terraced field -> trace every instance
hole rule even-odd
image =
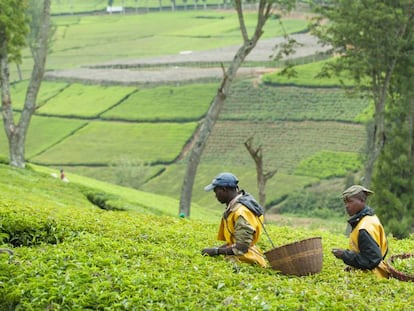
[[[188,155],[200,124],[215,94],[222,72],[218,65],[229,62],[238,48],[234,45],[226,47],[197,51],[189,51],[163,56],[121,59],[93,64],[77,68],[49,70],[40,92],[37,110],[27,138],[27,154],[29,162],[59,169],[64,168],[68,175],[75,173],[120,184],[120,171],[129,165],[132,178],[139,175],[142,182],[133,184],[143,190],[178,197]],[[347,156],[350,160],[338,163],[329,158],[330,167],[341,166],[342,170],[357,170],[360,165],[357,159],[365,144],[365,128],[359,117],[370,105],[364,98],[351,98],[335,87],[318,88],[301,85],[270,85],[263,83],[263,76],[278,69],[274,67],[263,67],[280,38],[264,38],[249,57],[249,66],[240,69],[219,119],[207,144],[196,180],[194,200],[206,206],[217,206],[211,196],[199,190],[220,170],[233,171],[244,179],[249,191],[255,194],[255,166],[243,144],[250,137],[254,137],[255,144],[263,147],[265,169],[278,169],[278,174],[269,184],[272,190],[268,201],[276,201],[281,197],[317,181],[323,176],[335,176],[340,169],[321,174],[329,165],[325,163],[315,166],[316,159],[327,150],[342,159]],[[298,52],[297,57],[311,56],[325,48],[318,46],[316,40],[307,34],[297,34],[295,38],[306,43]],[[14,85],[12,92],[17,103],[16,110],[21,109],[26,81]],[[7,158],[7,143],[4,132],[0,132],[0,157]],[[80,22],[76,26],[87,27]],[[311,163],[311,170],[305,166]]]

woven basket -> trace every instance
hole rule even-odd
[[[281,273],[287,275],[303,276],[318,273],[320,272],[322,268],[323,254],[321,237],[314,237],[275,248],[265,253],[266,258],[268,259],[272,269],[277,270]]]
[[[400,254],[391,256],[388,260],[387,262],[389,271],[391,276],[402,281],[413,281],[414,283],[414,275],[410,274],[404,273],[395,269],[393,265],[395,259],[405,259],[414,257],[414,254],[404,253],[405,254]]]

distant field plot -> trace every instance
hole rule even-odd
[[[46,105],[37,110],[37,113],[41,114],[67,116],[88,117],[97,117],[102,112],[115,105],[128,95],[137,90],[133,87],[104,86],[92,85],[72,84],[57,96],[48,101]]]
[[[301,161],[322,150],[329,150],[335,152],[350,152],[359,153],[364,145],[366,140],[365,128],[363,125],[333,122],[315,122],[311,121],[297,122],[272,122],[218,121],[209,140],[203,155],[202,160],[213,165],[224,164],[235,166],[251,165],[253,161],[243,143],[250,137],[254,137],[253,143],[257,146],[261,145],[263,149],[264,167],[271,169],[277,169],[281,172],[293,174],[296,167]]]
[[[358,153],[344,152],[320,151],[308,158],[301,161],[297,167],[294,175],[302,175],[318,177],[318,178],[325,179],[333,177],[343,177],[349,172],[355,172],[358,170],[362,169],[362,163],[360,155]]]
[[[33,116],[30,125],[26,141],[26,156],[30,161],[30,157],[50,147],[85,125],[85,121],[81,120],[57,118],[49,117]],[[8,145],[6,135],[3,126],[3,120],[0,121],[1,126],[0,135],[0,154],[8,156]]]
[[[357,118],[369,105],[368,100],[360,97],[350,97],[342,90],[334,88],[278,87],[261,84],[256,86],[250,81],[245,80],[233,85],[229,96],[220,116],[221,119],[230,120],[262,120],[266,121],[279,120],[325,120],[348,121],[357,122]]]
[[[37,106],[44,105],[45,101],[55,96],[65,89],[69,84],[64,82],[54,82],[44,81],[41,85],[37,99]],[[29,82],[30,81],[26,80],[21,82],[12,84],[10,88],[11,95],[12,99],[13,108],[21,110],[23,107]]]
[[[341,81],[337,76],[329,77],[318,77],[321,71],[323,66],[326,62],[332,61],[332,59],[327,59],[329,60],[318,61],[294,67],[296,73],[296,77],[289,77],[284,75],[280,75],[279,72],[267,73],[263,75],[263,82],[267,84],[273,84],[305,86],[330,87],[337,87],[341,86]],[[350,86],[354,85],[353,81],[349,77],[343,76],[341,78],[346,86]]]
[[[171,120],[178,121],[192,121],[199,120],[207,112],[208,108],[216,93],[217,88],[217,84],[193,84],[181,86],[169,86],[143,89],[133,94],[119,105],[102,114],[101,117],[105,119],[118,119],[142,121],[167,121]]]
[[[137,158],[143,161],[153,162],[169,162],[175,159],[180,153],[182,149],[193,133],[197,125],[196,123],[171,124],[171,123],[134,124],[130,123],[106,122],[95,121],[91,123],[87,126],[46,152],[32,159],[34,162],[44,164],[57,164],[61,165],[68,164],[107,164],[118,159],[120,155]]]
[[[198,51],[212,49],[242,43],[237,16],[232,9],[224,11],[208,10],[165,12],[154,12],[146,14],[137,14],[73,15],[53,16],[53,21],[57,27],[52,50],[48,57],[46,65],[46,70],[56,70],[73,68],[121,59],[133,59],[175,54],[185,51]],[[306,20],[284,18],[284,28],[281,27],[278,19],[271,19],[267,22],[263,38],[267,38],[282,35],[284,30],[288,32],[303,32],[307,27]],[[28,49],[24,49],[23,54],[23,63],[19,66],[24,78],[28,78],[32,69],[33,61]],[[256,18],[254,14],[246,12],[245,17],[250,31],[255,23]],[[17,70],[13,67],[11,71],[11,82],[18,79]],[[62,0],[61,4],[68,2]]]

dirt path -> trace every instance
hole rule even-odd
[[[44,78],[51,79],[59,79],[124,84],[185,81],[207,78],[221,78],[223,73],[221,68],[199,68],[200,63],[231,62],[240,46],[230,46],[228,47],[198,52],[190,51],[183,51],[178,54],[151,58],[137,59],[122,59],[81,68],[75,68],[67,70],[47,72]],[[274,46],[283,42],[283,37],[270,39],[261,40],[255,48],[246,59],[246,61],[269,61],[274,53]],[[297,48],[296,53],[290,58],[298,58],[312,55],[327,50],[319,45],[316,38],[307,34],[298,34],[293,36],[302,46]],[[263,68],[240,68],[237,75],[259,75],[269,69]],[[148,66],[162,66],[155,70],[148,69]],[[188,65],[194,63],[194,68]],[[180,66],[176,64],[185,64],[185,66]],[[140,68],[140,66],[146,66],[146,68]]]

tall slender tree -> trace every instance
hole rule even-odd
[[[346,72],[354,79],[359,87],[373,98],[375,109],[372,126],[368,127],[368,146],[363,183],[372,186],[376,194],[372,201],[388,231],[398,237],[407,236],[414,228],[414,181],[412,177],[414,172],[413,144],[414,96],[413,88],[414,60],[414,2],[410,0],[393,1],[389,0],[332,0],[332,6],[318,8],[319,16],[314,29],[323,42],[330,44],[339,57],[327,67],[326,73],[340,74]],[[323,17],[329,19],[329,23],[324,23]]]
[[[330,62],[325,68],[325,74],[329,75],[333,73],[339,76],[344,73],[353,78],[360,88],[372,97],[375,107],[373,127],[368,138],[368,149],[363,183],[368,186],[371,182],[374,165],[385,143],[385,109],[392,78],[395,73],[396,66],[403,60],[412,31],[412,24],[413,4],[412,0],[402,0],[398,1],[384,0],[332,0],[329,5],[316,6],[316,12],[320,14],[314,21],[313,30],[323,43],[332,46],[332,52],[339,56],[335,62]]]
[[[386,140],[383,149],[378,158],[378,162],[374,169],[373,184],[376,194],[373,199],[377,211],[388,232],[399,238],[407,237],[414,229],[414,112],[414,37],[413,42],[406,51],[405,61],[400,63],[396,68],[398,75],[392,82],[392,90],[385,115],[386,133]]]
[[[50,6],[51,0],[44,0],[41,17],[42,23],[38,32],[36,51],[34,54],[34,63],[31,76],[27,90],[23,109],[18,122],[15,122],[11,96],[10,92],[9,69],[9,63],[13,61],[19,62],[21,58],[20,52],[25,44],[26,37],[28,30],[29,21],[26,14],[27,6],[27,1],[23,0],[2,0],[0,7],[0,69],[2,108],[3,125],[8,139],[9,149],[9,161],[12,166],[23,168],[25,167],[25,142],[31,118],[35,110],[37,97],[42,81],[44,73],[48,48],[49,31],[50,23]]]
[[[235,55],[231,64],[225,69],[223,66],[223,77],[215,97],[210,106],[201,126],[200,130],[190,154],[188,163],[182,186],[179,210],[179,214],[189,217],[190,213],[191,202],[193,187],[198,166],[199,165],[202,153],[207,143],[207,141],[218,118],[221,110],[224,104],[234,77],[245,59],[254,48],[261,37],[263,33],[263,28],[268,18],[272,15],[273,9],[277,9],[285,11],[291,10],[295,4],[295,0],[259,0],[257,11],[257,23],[252,35],[249,38],[248,30],[246,26],[244,18],[243,3],[241,0],[234,0],[234,6],[238,16],[239,26],[241,33],[243,43]]]

